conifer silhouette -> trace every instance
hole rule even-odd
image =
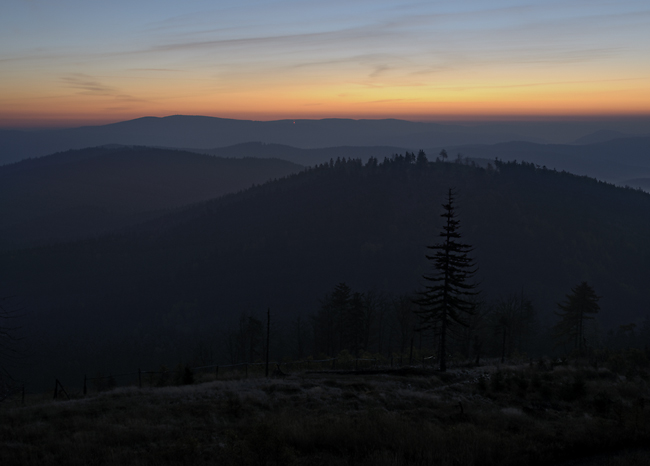
[[[447,220],[439,236],[443,238],[442,242],[426,248],[436,251],[434,255],[426,255],[427,260],[433,261],[434,270],[432,274],[422,276],[428,283],[420,294],[420,298],[415,301],[421,307],[416,312],[421,320],[421,329],[433,328],[439,332],[439,371],[446,371],[446,360],[447,338],[450,327],[456,325],[467,326],[465,317],[474,311],[475,305],[470,298],[478,294],[476,284],[467,282],[478,271],[475,264],[468,254],[473,250],[472,246],[460,242],[459,223],[454,208],[454,191],[450,188],[448,192],[447,204],[443,204],[444,212],[441,216]]]
[[[597,302],[600,298],[593,289],[587,282],[583,282],[572,289],[572,294],[566,295],[566,303],[558,304],[559,310],[556,314],[560,317],[560,321],[553,327],[556,336],[560,341],[567,342],[573,340],[575,349],[582,355],[585,341],[584,334],[584,321],[588,319],[593,319],[594,317],[588,314],[596,314],[600,308]]]

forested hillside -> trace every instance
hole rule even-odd
[[[0,167],[0,218],[0,250],[58,241],[77,239],[104,233],[161,215],[163,211],[248,188],[252,185],[300,171],[301,165],[275,159],[227,159],[183,151],[113,145],[64,152]]]
[[[69,370],[90,371],[110,360],[148,363],[191,353],[199,344],[227,355],[229,332],[236,330],[241,316],[259,315],[270,306],[274,314],[276,331],[286,336],[299,315],[307,330],[322,298],[343,281],[355,291],[399,294],[414,292],[423,286],[422,274],[429,270],[424,247],[439,240],[441,205],[449,188],[455,187],[463,240],[474,246],[473,256],[478,264],[482,300],[522,292],[533,303],[541,327],[554,323],[556,306],[575,285],[586,280],[601,297],[599,319],[602,327],[642,321],[647,313],[647,278],[650,274],[650,198],[648,194],[526,164],[498,163],[485,169],[460,163],[415,161],[415,155],[409,154],[380,162],[338,161],[212,201],[204,202],[117,236],[1,254],[0,282],[4,290],[20,296],[33,320],[26,326],[37,336],[38,346],[57,350],[41,354],[41,363],[51,357],[62,358]]]

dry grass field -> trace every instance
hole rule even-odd
[[[197,375],[195,384],[154,388],[125,387],[64,401],[52,401],[50,395],[28,397],[24,408],[16,398],[0,404],[0,465],[206,465],[438,465],[442,466],[537,465],[650,465],[650,416],[648,376],[642,372],[624,377],[607,369],[573,365],[550,367],[528,365],[457,369],[444,373],[421,369],[375,374],[294,373],[278,380],[259,377],[214,380],[214,375]]]

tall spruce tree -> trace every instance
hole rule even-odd
[[[553,328],[555,335],[560,341],[564,343],[573,341],[575,349],[582,355],[585,343],[584,330],[584,321],[595,318],[591,314],[596,314],[600,308],[598,304],[599,296],[597,296],[593,288],[586,282],[583,282],[572,289],[572,294],[566,295],[566,300],[563,304],[558,304],[559,310],[556,314],[560,317],[560,321]]]
[[[468,255],[473,249],[471,245],[460,242],[461,235],[458,231],[460,223],[457,219],[454,207],[454,191],[449,188],[447,202],[443,205],[444,211],[441,215],[446,221],[439,235],[443,241],[427,248],[436,252],[432,255],[426,255],[427,260],[433,261],[433,273],[422,276],[428,283],[415,302],[421,306],[416,312],[419,316],[421,321],[420,329],[426,329],[433,328],[439,332],[439,371],[446,371],[446,361],[447,339],[450,328],[456,325],[467,326],[466,317],[474,311],[475,305],[472,297],[478,294],[475,283],[469,283],[469,279],[477,272],[476,265]]]

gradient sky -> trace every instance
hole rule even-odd
[[[439,120],[529,116],[650,115],[650,1],[563,0],[495,1],[297,0],[183,0],[2,0],[0,7],[0,127],[92,124],[117,121],[148,115],[195,114],[251,119],[348,117],[355,118],[402,118],[414,120]]]

